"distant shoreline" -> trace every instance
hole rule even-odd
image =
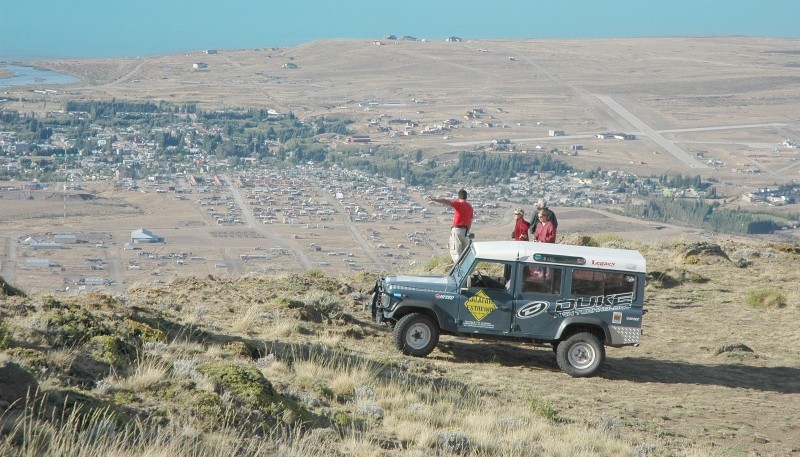
[[[73,61],[78,62],[124,60],[140,60],[172,56],[182,56],[196,54],[204,54],[209,48],[219,52],[268,51],[280,49],[294,49],[320,42],[350,41],[355,42],[378,42],[389,43],[406,41],[405,37],[389,39],[385,36],[371,38],[356,37],[318,38],[295,44],[216,47],[196,47],[176,49],[146,50],[139,52],[86,55],[81,56],[70,54],[43,56],[32,56],[27,54],[0,56],[0,65],[17,65],[38,68],[43,68],[40,63]],[[449,41],[453,38],[457,38],[457,42],[470,43],[517,42],[598,42],[666,40],[748,38],[755,40],[778,40],[799,41],[798,37],[771,35],[709,34],[684,35],[593,37],[457,37],[430,39],[416,37],[412,41],[433,43]],[[0,78],[9,76],[0,73]]]

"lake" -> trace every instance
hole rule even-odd
[[[10,76],[0,78],[0,87],[8,87],[24,85],[41,84],[45,85],[78,83],[81,80],[73,76],[33,67],[8,64],[2,64],[0,69],[10,73]]]

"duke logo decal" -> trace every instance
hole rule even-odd
[[[533,302],[526,304],[519,308],[515,316],[519,319],[526,319],[531,318],[545,311],[550,303],[547,302]]]

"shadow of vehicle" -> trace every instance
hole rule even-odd
[[[741,388],[791,394],[800,392],[800,368],[790,367],[763,367],[729,363],[715,364],[705,364],[677,361],[670,361],[631,357],[608,358],[604,369],[599,373],[600,377],[611,380],[625,380],[635,382],[643,382],[677,384],[714,385],[733,388]]]
[[[732,363],[708,364],[630,357],[616,357],[612,355],[606,358],[605,367],[598,373],[597,378],[645,383],[712,385],[734,388],[740,388],[791,394],[800,392],[800,368],[790,367],[763,367]],[[428,357],[444,359],[457,363],[495,363],[505,366],[515,366],[546,370],[555,372],[559,371],[553,351],[546,347],[535,347],[513,344],[502,344],[478,340],[457,339],[439,342],[438,352],[449,355],[444,357],[435,352]]]

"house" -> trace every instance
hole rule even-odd
[[[144,228],[139,228],[131,232],[131,243],[135,244],[150,243],[157,243],[165,241],[163,237],[159,237],[154,234],[149,230]]]
[[[47,259],[33,258],[27,258],[25,261],[26,268],[48,268],[51,266],[51,262]]]
[[[562,130],[549,130],[549,136],[553,137],[558,136],[564,136],[565,134],[566,133]]]
[[[77,243],[77,238],[75,234],[54,234],[53,237],[53,241],[59,243],[66,243],[73,244]]]
[[[64,247],[61,243],[51,242],[42,242],[32,241],[28,243],[30,248],[35,249],[60,249]]]
[[[206,69],[208,66],[208,64],[203,62],[197,62],[193,64],[193,69]]]

